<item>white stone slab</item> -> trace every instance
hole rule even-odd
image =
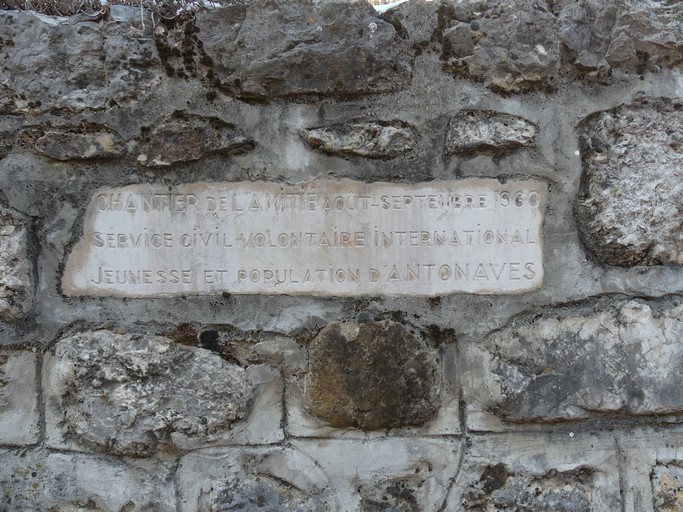
[[[547,193],[546,183],[532,180],[508,181],[472,178],[466,180],[403,184],[318,180],[295,185],[260,182],[186,184],[173,187],[145,184],[96,191],[87,209],[82,236],[67,259],[62,285],[66,295],[118,296],[133,297],[220,293],[257,294],[303,294],[323,296],[392,295],[434,296],[462,292],[485,294],[524,293],[543,285],[542,225]]]

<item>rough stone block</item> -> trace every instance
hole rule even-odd
[[[442,58],[445,70],[457,76],[462,76],[484,82],[488,87],[507,93],[513,93],[551,87],[560,69],[560,45],[557,36],[556,17],[548,9],[539,9],[533,0],[524,0],[515,2],[465,2],[460,5],[442,6],[440,10],[440,24],[443,28],[442,36],[443,44]]]
[[[469,443],[462,465],[444,510],[457,510],[465,512],[484,512],[496,510],[547,512],[583,512],[619,510],[621,505],[617,459],[617,451],[612,437],[608,435],[602,436],[566,431],[550,434],[509,434],[492,437],[474,436]]]
[[[0,509],[10,511],[59,512],[113,511],[140,512],[150,510],[169,512],[176,510],[174,493],[171,483],[171,462],[158,460],[146,465],[132,460],[121,460],[113,461],[105,457],[79,454],[47,453],[43,451],[23,451],[0,450],[0,457],[3,462],[0,466]]]
[[[528,146],[533,143],[538,130],[534,124],[518,116],[497,112],[472,110],[460,111],[450,119],[447,132],[446,145],[448,153],[455,154],[470,152],[475,150],[496,149],[512,149],[522,146]]]
[[[140,9],[128,8],[130,20],[115,19],[107,23],[99,21],[97,17],[84,19],[78,17],[62,18],[21,11],[0,11],[0,23],[3,27],[4,51],[0,53],[0,62],[8,89],[20,94],[19,103],[13,101],[9,108],[13,111],[39,111],[57,108],[76,110],[105,108],[109,101],[122,102],[141,99],[160,82],[162,71],[151,34],[152,24],[149,18],[146,31],[139,25]]]
[[[43,373],[48,443],[51,447],[78,449],[91,446],[117,455],[147,456],[170,447],[187,449],[224,443],[271,443],[281,440],[281,383],[274,371],[258,366],[252,366],[247,370],[225,361],[211,351],[174,344],[168,338],[137,335],[121,335],[106,331],[95,331],[75,335],[62,339],[45,359]],[[249,415],[252,406],[259,409]]]
[[[216,117],[204,117],[186,113],[181,111],[176,111],[172,115],[156,124],[149,133],[143,133],[142,139],[141,152],[137,159],[138,163],[147,167],[166,167],[179,163],[198,160],[212,153],[219,153],[228,155],[242,153],[253,149],[254,143],[232,124],[227,123]]]
[[[392,158],[415,149],[418,136],[417,131],[411,126],[400,121],[388,122],[375,121],[377,122],[354,122],[299,131],[301,136],[309,145],[331,155],[348,156],[359,156],[369,158]]]
[[[567,59],[579,73],[605,75],[612,68],[620,68],[641,73],[645,71],[657,71],[662,67],[677,65],[682,59],[683,31],[680,21],[683,12],[683,5],[677,2],[667,3],[646,3],[623,0],[582,0],[569,3],[559,12],[559,37],[567,52]]]
[[[271,506],[268,510],[326,511],[357,510],[437,510],[443,503],[460,454],[460,442],[441,439],[412,438],[365,441],[294,441],[287,447],[208,449],[188,454],[182,458],[176,477],[178,484],[181,511],[207,511],[230,507],[259,510],[267,504]]]
[[[0,444],[24,445],[38,442],[39,430],[38,394],[36,375],[36,357],[34,353],[25,351],[0,351]]]
[[[662,415],[683,413],[683,391],[679,384],[679,364],[683,356],[680,345],[683,334],[683,307],[680,296],[658,301],[601,299],[572,306],[558,306],[545,311],[519,315],[503,328],[489,335],[483,342],[488,354],[477,361],[476,356],[468,356],[464,373],[465,398],[470,412],[470,426],[475,429],[497,430],[503,427],[499,420],[516,423],[585,419],[605,414]],[[482,369],[476,369],[477,364],[484,366],[484,373],[477,375]],[[497,418],[486,412],[493,411]],[[470,354],[478,350],[470,348]]]
[[[158,22],[151,13],[132,6],[118,5],[111,5],[109,19],[102,28],[106,31],[106,42],[104,60],[107,73],[107,94],[110,100],[122,105],[134,104],[144,99],[159,86],[164,75],[156,45],[152,33]]]
[[[34,302],[34,288],[32,266],[28,250],[29,239],[28,235],[29,227],[29,221],[25,216],[14,210],[0,207],[0,319],[14,321],[22,319],[30,312]]]
[[[667,99],[642,101],[590,116],[578,126],[583,164],[582,189],[576,209],[580,233],[587,248],[599,260],[610,265],[629,266],[640,265],[683,264],[683,200],[683,159],[681,155],[683,148],[683,115],[680,104]]]
[[[107,127],[95,125],[83,125],[81,126],[69,126],[50,129],[43,134],[36,140],[35,148],[38,153],[53,159],[61,161],[76,160],[109,159],[121,156],[124,151],[123,142],[118,134]]]
[[[197,36],[213,81],[226,91],[237,96],[260,99],[278,97],[312,95],[354,96],[392,92],[404,88],[410,79],[412,67],[412,56],[391,24],[381,19],[368,3],[359,1],[349,2],[336,1],[311,4],[293,1],[274,3],[260,2],[247,6],[239,5],[199,12],[196,18]]]
[[[440,392],[437,357],[427,347],[399,324],[391,321],[370,323],[332,323],[323,328],[309,346],[309,367],[305,394],[312,414],[336,428],[353,427],[368,430],[423,424],[434,416]]]

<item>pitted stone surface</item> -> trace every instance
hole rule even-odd
[[[486,345],[493,358],[492,365],[495,380],[501,385],[498,402],[489,406],[507,420],[518,422],[567,420],[587,418],[597,414],[670,414],[683,412],[683,392],[677,380],[683,355],[680,342],[683,337],[683,306],[679,297],[669,302],[646,302],[642,300],[622,300],[612,304],[606,301],[589,303],[582,306],[557,308],[544,313],[519,317],[507,326],[486,338]]]
[[[538,131],[537,127],[530,122],[518,116],[498,112],[486,111],[469,110],[458,113],[450,119],[448,129],[446,143],[448,153],[455,154],[490,148],[497,149],[509,149],[532,144]]]
[[[348,155],[372,158],[392,158],[412,150],[416,147],[418,135],[416,130],[406,123],[396,121],[392,122],[358,122],[304,130],[300,132],[303,139],[311,146],[329,154],[343,156]]]
[[[361,512],[422,512],[420,494],[424,493],[424,487],[430,485],[425,480],[424,475],[419,475],[419,467],[418,474],[414,477],[410,479],[401,479],[379,482],[371,488],[367,489],[358,489],[362,497],[361,506]]]
[[[224,510],[267,510],[332,512],[374,510],[367,505],[374,501],[375,506],[389,505],[375,510],[427,511],[438,510],[445,500],[453,473],[462,452],[461,440],[453,438],[430,438],[412,437],[408,443],[405,438],[381,438],[366,441],[318,439],[314,440],[293,439],[283,446],[252,446],[213,448],[194,451],[181,457],[176,476],[180,512]],[[413,508],[388,508],[394,506],[400,507],[411,502]],[[263,509],[254,506],[253,501],[260,502]]]
[[[590,116],[579,127],[583,166],[582,189],[577,206],[580,233],[584,242],[592,254],[604,263],[622,266],[672,264],[683,265],[683,138],[683,118],[681,105],[666,99],[640,102]]]
[[[199,511],[230,510],[276,512],[316,512],[320,510],[318,504],[307,494],[293,486],[265,475],[247,475],[232,481],[223,483],[217,483],[212,490],[209,497],[210,504],[207,508],[202,507]]]
[[[652,488],[655,512],[677,512],[683,509],[683,468],[677,463],[671,463],[667,464],[658,464],[653,468],[651,476]]]
[[[591,470],[586,469],[564,472],[552,471],[544,475],[520,474],[511,473],[505,464],[499,463],[485,468],[478,482],[467,489],[462,498],[462,510],[468,512],[490,512],[498,510],[513,511],[556,512],[591,512],[592,508]]]
[[[49,383],[58,389],[68,432],[83,442],[120,455],[147,456],[161,448],[161,444],[174,443],[177,435],[200,440],[229,429],[249,412],[252,389],[243,369],[226,362],[218,356],[206,350],[176,345],[166,338],[137,335],[119,335],[106,330],[78,334],[62,339],[53,351],[57,362]]]
[[[629,0],[583,0],[575,2],[546,2],[524,1],[484,2],[469,0],[452,5],[439,7],[440,35],[443,42],[442,58],[444,70],[455,75],[482,81],[490,88],[505,93],[515,93],[541,89],[554,90],[559,80],[598,79],[604,82],[610,81],[613,68],[639,73],[660,71],[663,67],[676,67],[682,61],[683,33],[680,22],[683,7],[675,2],[641,2]]]
[[[211,77],[223,90],[241,97],[264,98],[309,95],[326,95],[355,96],[390,92],[402,89],[409,83],[412,67],[412,58],[391,24],[382,20],[368,3],[335,1],[320,3],[308,3],[288,0],[283,2],[258,2],[250,6],[236,5],[216,10],[199,12],[195,19],[205,63],[210,63]]]
[[[122,138],[115,132],[103,126],[85,125],[83,126],[69,126],[50,129],[36,140],[35,148],[40,154],[59,161],[78,160],[105,159],[120,157],[124,151]]]
[[[158,167],[166,167],[179,163],[197,160],[212,153],[231,154],[242,153],[253,149],[254,143],[232,124],[227,123],[216,117],[204,117],[186,113],[181,111],[176,111],[168,118],[163,120],[154,126],[149,133],[143,133],[143,141],[137,161],[142,165],[153,168]]]
[[[23,95],[19,102],[13,101],[8,105],[11,111],[18,109],[33,111],[48,110],[53,107],[72,110],[95,109],[105,108],[109,102],[125,102],[143,97],[160,82],[161,70],[151,34],[152,26],[150,18],[144,31],[139,23],[140,9],[117,7],[111,9],[124,17],[113,16],[110,22],[98,21],[97,17],[79,18],[62,18],[41,15],[29,12],[0,11],[0,23],[3,27],[3,50],[0,54],[0,65],[3,69],[7,89]]]
[[[19,320],[25,317],[31,310],[34,300],[34,287],[32,273],[32,264],[29,258],[28,245],[29,220],[20,213],[8,208],[0,208],[0,318],[11,321]]]
[[[513,93],[544,88],[551,88],[560,69],[560,46],[556,33],[556,18],[548,8],[537,8],[537,2],[530,0],[521,1],[489,2],[470,1],[440,8],[443,44],[442,59],[445,70],[455,75],[482,81],[490,88],[507,93]]]
[[[621,68],[641,73],[645,71],[657,71],[663,67],[677,65],[683,58],[681,52],[683,45],[683,27],[680,22],[683,11],[683,5],[678,2],[642,2],[630,0],[582,0],[578,2],[568,2],[559,14],[559,36],[566,49],[568,59],[578,72],[605,76],[610,68]]]
[[[34,450],[23,448],[15,450],[0,449],[0,510],[10,512],[141,512],[146,511],[171,512],[176,511],[171,472],[169,461],[157,460],[152,464],[146,465],[134,460],[115,460],[97,455],[73,453],[49,453],[42,449]]]
[[[306,398],[313,415],[335,427],[356,427],[365,430],[422,424],[432,418],[437,408],[440,391],[436,357],[399,324],[391,321],[358,324],[354,322],[342,323],[337,322],[327,325],[309,346],[310,360],[306,388]]]

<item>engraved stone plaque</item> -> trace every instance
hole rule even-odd
[[[461,292],[484,294],[522,293],[538,288],[543,282],[542,225],[548,185],[536,180],[499,181],[492,179],[472,179],[406,184],[319,180],[293,185],[266,182],[194,183],[173,187],[145,184],[99,190],[94,194],[85,214],[83,233],[66,261],[61,289],[67,295],[139,297],[197,294],[302,294],[322,296],[393,295],[435,296]]]

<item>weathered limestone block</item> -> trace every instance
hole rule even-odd
[[[109,98],[119,104],[135,103],[144,98],[160,84],[163,74],[161,63],[154,40],[153,31],[157,22],[149,12],[143,12],[144,26],[142,24],[141,12],[139,8],[120,5],[110,5],[109,21],[104,26],[107,35],[105,51],[105,62],[107,69],[107,85]]]
[[[0,356],[0,444],[9,444],[24,445],[38,442],[39,430],[38,395],[36,376],[36,358],[34,353],[26,351],[1,351]]]
[[[107,159],[119,157],[124,153],[123,142],[119,134],[105,126],[91,125],[56,127],[49,129],[36,140],[35,148],[38,153],[53,159],[61,161],[76,160]]]
[[[445,6],[440,9],[443,42],[442,59],[445,70],[457,75],[485,82],[488,87],[507,93],[513,93],[551,87],[560,69],[560,43],[558,38],[556,17],[549,10],[537,8],[537,2],[530,0],[512,2],[489,2],[469,1],[461,5]]]
[[[592,471],[589,469],[580,469],[564,472],[553,470],[541,475],[511,473],[505,464],[500,463],[485,467],[480,479],[466,490],[461,500],[463,512],[487,512],[493,510],[532,510],[536,512],[591,512],[591,497]]]
[[[204,63],[209,66],[211,79],[227,92],[243,97],[263,99],[277,97],[312,95],[355,96],[391,92],[404,88],[410,79],[412,67],[412,56],[396,33],[392,25],[382,20],[366,1],[338,1],[313,3],[289,1],[282,2],[257,2],[250,6],[236,5],[200,12],[196,15],[196,26]]]
[[[276,512],[281,511],[314,512],[319,510],[318,505],[311,495],[301,491],[293,486],[265,475],[248,475],[226,482],[216,482],[208,495],[209,508],[199,510],[260,510]]]
[[[414,437],[371,440],[293,440],[284,447],[238,447],[205,449],[182,456],[176,475],[179,499],[179,510],[183,512],[219,510],[316,511],[320,512],[398,510],[418,511],[437,510],[443,503],[461,452],[461,441]]]
[[[3,28],[3,46],[0,52],[0,62],[6,87],[22,95],[21,110],[47,110],[54,107],[74,110],[106,108],[110,101],[121,102],[140,98],[159,83],[162,72],[151,33],[152,24],[150,19],[145,33],[139,25],[140,9],[128,8],[128,17],[113,15],[110,22],[88,17],[57,18],[24,11],[0,11],[0,24]],[[126,8],[112,8],[112,13],[123,13]]]
[[[152,168],[159,167],[166,167],[179,163],[198,160],[212,153],[231,154],[239,154],[253,149],[255,143],[233,125],[225,122],[216,117],[204,117],[187,113],[180,111],[176,111],[169,117],[161,121],[148,133],[143,132],[143,140],[137,160],[141,165]]]
[[[28,237],[29,223],[28,219],[18,212],[8,208],[0,208],[0,319],[14,321],[24,318],[31,310],[34,300],[34,288],[32,272],[32,266],[28,250]]]
[[[369,323],[332,323],[323,328],[309,347],[310,360],[305,393],[312,414],[336,428],[355,427],[366,430],[423,424],[434,416],[437,408],[440,391],[436,356],[428,351],[425,346],[399,324],[391,321]]]
[[[581,236],[588,250],[603,263],[622,266],[673,264],[683,264],[683,169],[683,115],[680,104],[667,99],[640,102],[593,115],[580,124],[578,129],[583,163],[582,190],[576,208]]]
[[[516,422],[570,420],[586,418],[602,414],[673,414],[683,412],[683,391],[679,383],[680,363],[683,359],[683,304],[680,297],[668,301],[618,300],[603,300],[572,307],[557,307],[541,313],[526,314],[516,318],[507,326],[485,338],[485,345],[491,355],[490,367],[493,374],[487,383],[495,390],[487,407],[506,420]]]
[[[0,450],[0,509],[4,511],[65,512],[100,512],[115,511],[138,512],[149,510],[164,512],[175,512],[175,498],[171,481],[172,463],[158,460],[146,466],[129,460],[113,460],[99,456],[80,454],[47,453],[41,450],[29,451]]]
[[[551,433],[504,434],[493,436],[472,436],[454,485],[443,510],[456,510],[466,512],[517,511],[552,512],[583,512],[620,510],[621,501],[616,449],[612,435],[596,435],[577,432],[556,430]]]
[[[470,151],[490,148],[497,149],[510,149],[522,146],[528,146],[532,144],[538,131],[536,125],[518,116],[498,112],[474,110],[460,111],[449,120],[446,142],[447,152],[451,154],[465,153]]]
[[[416,130],[406,123],[400,121],[388,122],[375,121],[377,122],[357,122],[310,129],[300,131],[301,137],[311,146],[329,154],[344,156],[350,155],[371,158],[383,158],[388,159],[413,150],[416,146],[418,135]]]
[[[683,11],[683,5],[677,2],[665,3],[640,2],[631,0],[582,0],[578,2],[570,2],[559,12],[559,36],[567,51],[567,57],[577,71],[584,73],[605,73],[611,68],[621,68],[640,73],[647,71],[657,71],[662,67],[672,66],[683,60],[683,27],[680,22]]]
[[[210,440],[231,428],[248,414],[252,402],[253,386],[244,369],[229,363],[209,351],[174,344],[168,338],[137,335],[119,335],[106,330],[75,334],[61,340],[45,363],[47,375],[45,387],[48,400],[57,400],[67,433],[87,445],[93,445],[108,452],[121,455],[148,456],[168,444],[177,447]]]
[[[673,463],[668,464],[658,464],[652,469],[651,477],[654,506],[655,512],[677,512],[683,509],[683,469],[679,464]]]

